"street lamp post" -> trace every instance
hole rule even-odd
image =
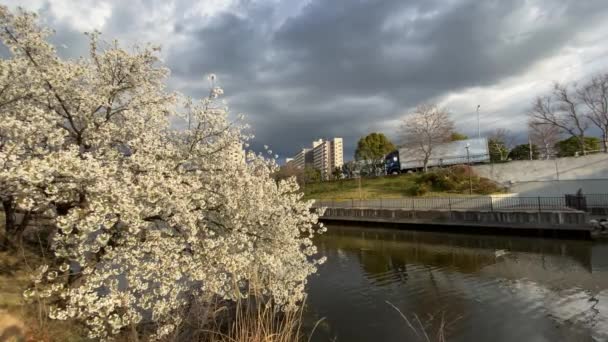
[[[479,113],[480,105],[478,105],[476,110],[477,114],[477,128],[478,138],[482,137],[480,135],[480,118]]]
[[[470,150],[470,145],[468,142],[465,147],[466,149],[467,159],[468,171],[469,189],[469,194],[472,195],[472,182],[471,173],[472,173],[470,161],[470,155],[469,148]]]

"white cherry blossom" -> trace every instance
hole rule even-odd
[[[52,304],[51,319],[75,318],[86,324],[92,338],[107,339],[129,326],[151,321],[157,326],[156,339],[168,334],[182,321],[181,313],[192,299],[216,296],[226,299],[236,299],[247,294],[246,285],[253,281],[279,305],[289,309],[303,299],[307,278],[322,261],[312,243],[318,216],[310,210],[312,202],[303,200],[294,179],[276,183],[270,176],[277,168],[276,162],[243,150],[251,136],[245,135],[246,124],[228,121],[225,105],[215,100],[223,95],[223,90],[213,84],[209,97],[196,102],[166,90],[165,83],[169,71],[160,64],[157,47],[145,46],[126,51],[115,41],[104,43],[99,32],[90,33],[90,55],[75,61],[61,60],[47,40],[50,32],[37,26],[35,14],[23,12],[14,14],[0,6],[0,38],[12,55],[0,61],[0,197],[8,210],[22,211],[31,216],[49,215],[56,226],[52,247],[57,260],[37,272],[33,280],[37,286],[23,294],[27,297],[48,298]],[[170,129],[169,118],[173,116],[188,117],[189,129],[178,131]]]

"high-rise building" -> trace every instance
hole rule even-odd
[[[304,169],[307,165],[312,165],[312,149],[306,148],[304,148],[296,155],[292,158],[293,160],[291,161],[296,168]]]
[[[342,138],[334,138],[330,140],[319,139],[312,142],[312,148],[304,148],[288,162],[293,164],[295,167],[303,169],[307,166],[313,167],[321,172],[323,179],[329,179],[334,169],[343,165],[343,142]]]
[[[332,173],[335,168],[341,168],[343,164],[343,142],[342,138],[334,138],[330,140],[319,140],[317,144],[313,143],[313,162],[314,168],[320,170],[323,179],[328,179],[331,177]]]

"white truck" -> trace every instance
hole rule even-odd
[[[461,164],[475,164],[489,162],[490,158],[488,143],[487,138],[476,138],[470,139],[455,141],[438,145],[433,148],[431,155],[428,161],[427,167],[447,166]],[[385,157],[385,161],[387,174],[394,174],[424,168],[424,157],[418,149],[404,147],[390,153]]]

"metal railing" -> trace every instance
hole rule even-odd
[[[608,194],[600,194],[596,195],[585,195],[581,197],[573,195],[576,200],[569,199],[565,196],[559,197],[545,197],[541,196],[533,197],[507,196],[479,196],[445,197],[410,197],[390,199],[386,198],[376,199],[334,199],[316,200],[314,206],[318,207],[341,208],[363,208],[386,209],[429,210],[461,210],[504,211],[571,211],[576,210],[589,211],[593,208],[608,208]]]
[[[574,206],[581,210],[589,212],[593,214],[604,215],[608,215],[608,194],[585,194],[581,196],[571,195],[567,195],[566,198],[570,198],[569,202],[574,202]]]

